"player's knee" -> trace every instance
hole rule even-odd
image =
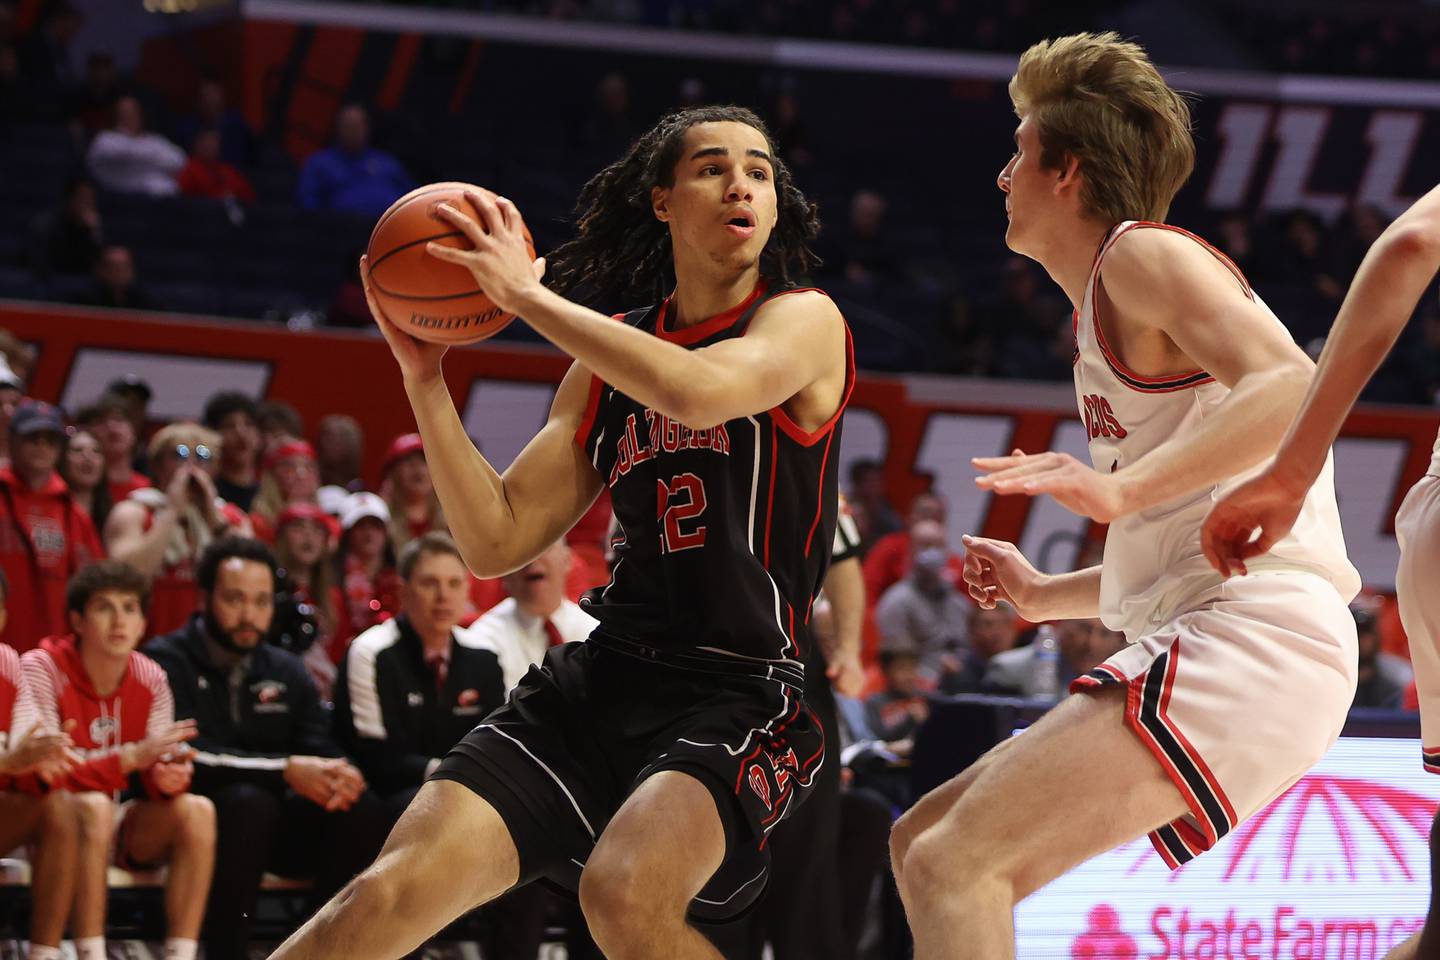
[[[581,908],[587,922],[599,942],[623,939],[626,929],[638,925],[649,927],[663,918],[661,914],[672,907],[658,892],[647,887],[643,873],[627,862],[597,861],[593,858],[582,873],[579,889]],[[683,905],[677,909],[679,917],[683,919]]]
[[[964,898],[980,888],[995,888],[1014,889],[1013,877],[1008,873],[1006,862],[975,830],[937,827],[923,832],[910,843],[904,862],[904,883],[911,896],[923,898]]]
[[[59,841],[73,842],[79,833],[79,817],[73,793],[65,790],[52,790],[42,798],[39,828],[41,841],[53,843]]]
[[[88,842],[108,842],[114,830],[115,804],[109,795],[95,791],[88,791],[72,795],[81,838]]]
[[[403,909],[404,887],[395,871],[376,864],[361,872],[343,888],[338,898],[344,907],[360,916],[388,916]]]
[[[187,793],[174,798],[177,821],[177,836],[181,842],[191,845],[213,844],[216,836],[216,808],[208,797]]]

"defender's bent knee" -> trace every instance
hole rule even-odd
[[[671,902],[663,893],[647,886],[643,872],[628,863],[598,863],[593,859],[582,872],[579,888],[579,897],[583,915],[597,944],[607,950],[630,941],[629,932],[638,929],[649,930],[672,923],[684,924],[687,904]]]

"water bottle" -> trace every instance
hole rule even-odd
[[[1045,624],[1039,627],[1032,643],[1034,648],[1032,663],[1032,672],[1028,691],[1031,698],[1054,703],[1060,698],[1060,652],[1055,630],[1052,626]]]

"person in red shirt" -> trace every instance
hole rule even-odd
[[[108,393],[93,405],[82,410],[76,418],[77,424],[93,433],[100,444],[105,463],[105,477],[112,505],[125,500],[133,491],[151,486],[150,478],[136,471],[134,467],[138,438],[130,407],[122,397]]]
[[[6,641],[20,653],[34,648],[42,637],[65,629],[65,583],[85,564],[104,555],[100,539],[89,516],[75,503],[57,469],[65,426],[59,411],[51,405],[27,400],[17,408],[10,425],[12,463],[0,471],[0,568],[7,577],[13,595],[28,598],[26,603],[13,605]]]
[[[103,960],[108,866],[113,845],[115,862],[131,869],[146,869],[166,863],[167,960],[194,960],[214,863],[215,808],[209,799],[188,792],[193,770],[186,741],[196,736],[195,720],[175,721],[171,691],[164,670],[136,649],[145,632],[146,578],[120,561],[104,561],[81,569],[66,586],[66,607],[73,633],[49,637],[22,658],[22,675],[34,698],[38,720],[45,729],[69,729],[85,759],[52,785],[72,791],[79,812],[80,842],[72,925],[80,960]],[[115,798],[129,789],[135,797],[121,806]]]
[[[396,553],[389,532],[390,513],[384,500],[374,493],[360,492],[348,496],[341,517],[342,528],[335,563],[342,599],[337,609],[337,628],[328,646],[328,652],[333,663],[340,664],[351,641],[362,632],[396,614],[400,607],[401,581],[396,568]]]
[[[276,522],[281,511],[289,505],[302,502],[316,503],[319,484],[318,461],[316,451],[308,441],[294,438],[278,442],[270,448],[263,460],[259,492],[255,499],[250,518],[257,539],[271,545],[275,543]]]
[[[903,579],[911,569],[913,558],[909,530],[918,522],[929,520],[945,525],[946,519],[946,504],[941,496],[928,491],[917,496],[912,503],[905,529],[885,535],[877,540],[866,555],[863,564],[867,598],[876,603],[888,588]],[[963,558],[952,550],[947,557],[945,571],[947,581],[957,588],[963,581]]]
[[[63,779],[79,758],[73,752],[68,734],[39,726],[32,698],[23,680],[19,657],[11,647],[0,643],[0,849],[11,850],[23,845],[31,846],[31,912],[29,957],[33,960],[61,960],[59,946],[73,897],[74,875],[72,868],[77,852],[78,820],[71,794],[62,790],[39,793],[18,789],[19,784],[38,777],[47,782]],[[4,582],[0,575],[0,632],[5,621]]]
[[[195,135],[189,159],[175,179],[183,195],[250,204],[256,200],[255,191],[246,178],[233,166],[223,161],[220,156],[220,135],[216,129],[203,129]]]
[[[420,434],[412,433],[399,436],[391,444],[383,460],[381,490],[390,511],[392,540],[397,552],[412,540],[432,531],[447,532],[447,525],[431,480]]]
[[[152,634],[163,634],[182,627],[196,608],[194,565],[204,548],[213,540],[231,533],[249,536],[249,521],[244,513],[219,497],[214,479],[220,456],[221,438],[214,432],[191,422],[179,422],[164,427],[151,438],[148,457],[158,485],[133,492],[128,499],[114,505],[104,531],[105,543],[110,555],[131,565],[152,580],[148,622]]]

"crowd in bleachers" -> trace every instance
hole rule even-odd
[[[223,83],[211,78],[195,86],[192,101],[178,107],[129,81],[106,53],[93,53],[80,76],[68,76],[68,45],[79,15],[60,2],[29,36],[6,40],[0,16],[0,48],[15,51],[10,97],[0,96],[0,161],[10,173],[0,184],[0,216],[22,228],[0,234],[0,296],[369,329],[355,265],[376,214],[418,180],[483,176],[466,172],[469,142],[455,144],[455,164],[445,165],[394,117],[373,117],[358,103],[339,108],[330,144],[297,161],[271,136],[250,128]],[[973,224],[950,222],[892,177],[858,180],[859,171],[829,162],[801,96],[782,84],[767,110],[781,151],[801,186],[821,201],[825,225],[817,247],[825,262],[813,279],[840,302],[856,332],[858,360],[869,369],[1064,380],[1069,377],[1069,309],[1032,262],[1006,256],[992,236],[978,246]],[[1263,215],[1230,211],[1193,226],[1236,259],[1303,345],[1317,349],[1360,257],[1387,220],[1378,210],[1360,206],[1329,224],[1304,211]],[[579,115],[535,119],[557,130],[530,132],[538,156],[483,175],[490,185],[520,199],[542,250],[564,237],[570,204],[584,178],[623,149],[647,120],[624,73],[604,74]],[[1440,310],[1428,299],[1423,319],[1366,393],[1373,400],[1432,404],[1440,383]],[[705,94],[698,79],[676,91],[673,106]],[[501,337],[534,337],[518,323]],[[807,5],[780,5],[797,16]]]

